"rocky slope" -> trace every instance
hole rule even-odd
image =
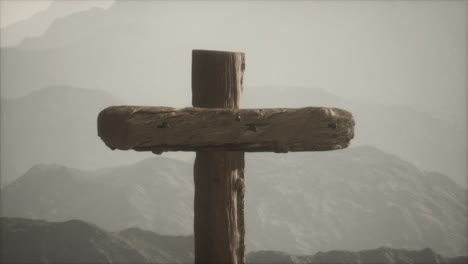
[[[116,231],[132,227],[138,227],[155,231],[162,234],[192,234],[192,202],[193,190],[190,165],[179,161],[163,158],[156,158],[146,160],[131,166],[100,170],[93,172],[71,169],[62,166],[40,165],[35,166],[19,179],[2,189],[1,193],[2,203],[1,216],[12,216],[60,221],[72,219],[79,219],[96,224],[112,231]]]
[[[371,147],[358,147],[340,151],[314,153],[264,154],[248,154],[246,160],[247,189],[246,194],[246,241],[248,250],[279,250],[301,255],[337,249],[357,251],[381,246],[417,250],[428,246],[444,256],[466,255],[467,243],[467,191],[442,174],[424,172],[409,163]],[[58,221],[80,219],[96,224],[114,232],[131,227],[138,227],[162,234],[177,235],[191,235],[193,228],[193,185],[191,164],[161,157],[154,157],[133,165],[96,171],[82,171],[59,166],[35,166],[21,178],[1,190],[2,216],[37,218]]]
[[[137,249],[150,263],[193,263],[194,257],[194,243],[193,236],[181,236],[159,235],[153,232],[137,228],[130,228],[125,230],[118,232],[118,236],[123,239],[133,247]]]
[[[247,258],[249,264],[270,264],[274,263],[281,264],[354,264],[388,264],[392,263],[407,264],[427,264],[431,263],[448,264],[459,264],[468,262],[468,257],[462,256],[461,257],[447,258],[441,256],[429,248],[413,251],[402,249],[394,249],[382,247],[375,249],[355,252],[347,251],[338,251],[320,252],[314,255],[306,256],[299,256],[291,255],[278,251],[263,251],[248,253]]]
[[[103,230],[98,227],[82,221],[72,220],[65,222],[50,222],[19,218],[0,218],[1,236],[0,259],[2,263],[161,263],[194,263],[193,236],[163,236],[137,228],[130,228],[117,233],[111,233]],[[343,251],[320,252],[314,255],[304,256],[297,256],[277,251],[268,251],[252,252],[246,255],[247,263],[255,264],[264,263],[299,264],[317,264],[321,263],[346,264],[391,264],[395,263],[414,264],[457,264],[466,263],[468,257],[444,258],[428,248],[414,251],[388,248],[379,248],[357,252]]]
[[[46,221],[14,218],[1,218],[1,262],[4,263],[141,263],[147,261],[137,250],[115,235],[111,234],[85,222],[74,220],[58,223],[51,223]]]
[[[438,88],[437,93],[452,95],[451,100],[442,96],[428,107],[428,101],[419,95],[426,92],[422,83],[408,88],[404,98],[413,98],[405,104],[410,107],[390,106],[376,102],[372,96],[367,103],[343,101],[338,98],[330,100],[314,90],[313,84],[320,84],[325,89],[333,89],[333,84],[348,87],[347,83],[330,82],[325,79],[338,79],[331,69],[346,69],[343,74],[357,69],[352,65],[344,66],[343,62],[355,62],[347,48],[324,48],[341,41],[324,38],[323,34],[307,34],[326,30],[336,34],[325,34],[339,38],[347,35],[335,30],[342,27],[330,26],[325,23],[309,23],[305,31],[295,31],[287,30],[282,33],[303,39],[305,32],[313,41],[313,48],[301,41],[281,43],[287,39],[271,33],[270,25],[286,26],[277,22],[269,8],[257,8],[253,14],[247,3],[231,5],[229,15],[221,3],[176,3],[169,5],[149,1],[143,2],[118,1],[107,10],[94,9],[78,13],[56,20],[43,35],[23,41],[21,45],[1,49],[1,81],[2,96],[15,97],[55,84],[61,84],[102,89],[126,99],[132,104],[162,105],[179,107],[190,106],[190,62],[191,50],[195,48],[244,50],[248,55],[245,94],[242,101],[242,107],[321,106],[342,106],[354,113],[357,122],[355,143],[373,145],[385,151],[395,154],[423,168],[443,173],[466,187],[468,171],[465,164],[467,159],[466,112],[462,107],[451,116],[443,113],[453,105],[463,105],[462,97]],[[291,85],[249,87],[250,84],[276,83],[271,76],[313,76],[305,69],[315,70],[315,76],[311,80],[301,82],[292,77],[285,84],[297,82],[311,85],[306,87],[291,87]],[[398,69],[392,69],[370,86],[388,87],[383,93],[399,89],[384,81],[396,79],[389,77]],[[410,108],[419,104],[427,105],[422,109],[431,109],[436,118]],[[324,62],[334,59],[336,64],[328,64],[324,72],[319,59]],[[363,55],[369,53],[367,45],[357,45]],[[263,23],[253,23],[248,20],[237,20],[243,16],[254,20],[260,19]],[[390,44],[378,45],[372,41],[369,45],[378,50]],[[292,21],[300,18],[292,13],[284,13]],[[376,60],[381,61],[387,52],[380,52]],[[217,20],[225,22],[223,30],[218,27]],[[298,66],[288,68],[288,75],[284,71],[285,64]],[[270,55],[281,54],[279,63]],[[336,17],[330,17],[330,25],[335,25]],[[437,74],[444,80],[443,68]],[[366,72],[362,81],[371,80]],[[266,33],[263,38],[256,38],[260,32]],[[301,54],[289,55],[292,49]],[[420,79],[433,83],[423,75]],[[342,43],[350,44],[345,36]],[[398,54],[401,60],[407,59],[402,54]],[[210,16],[202,16],[203,12],[209,12]],[[390,96],[389,103],[397,103]],[[354,24],[344,22],[343,27]],[[442,65],[435,60],[433,66]],[[376,96],[381,102],[387,99]],[[86,105],[86,101],[80,101],[80,105]],[[406,76],[408,71],[398,73]],[[232,31],[237,36],[234,42]],[[388,62],[395,61],[393,55]],[[386,31],[378,30],[376,35]],[[337,55],[336,50],[344,51]],[[428,93],[432,98],[435,93]],[[402,44],[396,41],[395,46]],[[94,123],[94,119],[86,121]],[[292,48],[293,44],[300,47]],[[277,12],[282,10],[273,8]]]

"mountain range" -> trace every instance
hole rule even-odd
[[[97,136],[96,119],[99,111],[110,105],[139,104],[181,107],[190,106],[190,53],[193,48],[242,50],[248,54],[246,85],[241,106],[245,108],[323,106],[341,107],[352,112],[356,121],[355,136],[350,149],[331,152],[274,154],[246,154],[246,241],[249,261],[253,263],[394,263],[466,263],[466,258],[454,258],[468,255],[467,161],[468,153],[466,113],[460,112],[448,117],[443,101],[430,114],[413,109],[413,104],[405,106],[342,98],[315,86],[257,85],[279,71],[286,76],[311,76],[312,68],[322,67],[316,63],[298,66],[294,64],[311,45],[310,41],[292,41],[286,37],[274,42],[264,30],[277,19],[259,6],[254,17],[239,4],[173,3],[142,1],[118,1],[108,10],[96,8],[66,16],[62,14],[72,12],[68,3],[54,3],[49,9],[28,20],[2,30],[0,72],[1,101],[0,106],[0,183],[2,242],[2,260],[42,261],[183,263],[192,261],[193,203],[193,154],[165,153],[161,156],[131,151],[109,151]],[[310,35],[316,52],[308,53],[316,61],[334,60],[344,62],[349,48],[323,49],[338,44],[337,39],[319,35]],[[313,22],[301,30],[322,32],[324,26]],[[282,33],[302,40],[300,31],[288,30]],[[229,14],[218,12],[221,5],[232,5]],[[322,20],[340,23],[334,16],[325,15]],[[329,71],[330,76],[315,76],[319,79],[338,76],[337,71]],[[239,41],[224,37],[227,31]],[[288,20],[289,25],[301,17],[297,16]],[[222,27],[212,21],[227,21]],[[45,221],[66,221],[58,224]]]
[[[466,117],[462,111],[458,111],[456,116],[443,115],[444,106],[430,114],[413,109],[413,103],[406,106],[390,105],[370,101],[364,102],[342,98],[322,91],[326,88],[315,87],[313,81],[310,86],[274,85],[257,85],[271,74],[257,66],[271,61],[271,65],[276,66],[272,57],[263,47],[267,40],[254,38],[262,29],[261,24],[249,25],[249,19],[239,21],[229,15],[212,12],[210,16],[204,16],[191,10],[216,11],[223,5],[232,4],[177,3],[166,5],[156,2],[138,2],[118,1],[108,9],[96,8],[55,19],[49,28],[40,36],[27,39],[15,46],[1,49],[0,82],[2,98],[15,101],[20,96],[30,97],[31,93],[50,86],[79,87],[106,91],[110,96],[116,95],[122,98],[121,103],[182,107],[190,106],[190,53],[192,49],[201,48],[208,49],[220,46],[244,50],[248,56],[246,78],[242,107],[275,107],[336,106],[352,111],[356,120],[356,137],[352,145],[373,145],[383,150],[397,155],[423,169],[443,173],[464,187],[468,186],[468,170],[466,163],[468,152]],[[87,169],[97,168],[90,165],[91,161],[81,162],[88,153],[79,153],[80,157],[72,162],[63,160],[66,155],[60,155],[60,159],[43,160],[44,154],[33,163],[28,162],[17,166],[2,173],[4,179],[13,179],[23,174],[30,166],[42,162],[55,162],[69,166]],[[65,113],[72,110],[67,109],[67,105],[60,105],[60,93],[46,101],[30,100],[35,103],[23,109],[27,116],[33,106],[54,103]],[[220,37],[226,30],[243,37],[244,41],[233,43]],[[231,5],[233,13],[251,18],[242,6]],[[77,98],[73,109],[80,109],[87,106],[88,99]],[[89,147],[89,142],[98,141],[90,138],[87,142],[73,147],[86,146],[93,154],[99,145]],[[83,123],[95,125],[95,117],[82,117]],[[11,148],[7,146],[7,152],[18,151],[23,148],[14,142]],[[103,167],[119,165],[110,161],[107,157],[102,163]],[[266,14],[260,7],[257,11],[265,19],[271,19],[271,14]],[[305,67],[297,67],[295,72],[307,71],[307,67],[317,67],[312,64]],[[227,22],[222,28],[217,27],[216,18]],[[324,39],[315,36],[318,47]],[[291,56],[282,54],[284,61],[289,61]],[[56,137],[55,131],[48,131],[49,136]],[[4,160],[4,165],[11,168],[9,160]],[[2,127],[8,128],[11,124],[5,123]],[[7,138],[5,142],[19,140]],[[124,158],[117,160],[128,164]],[[24,152],[24,156],[35,155]],[[192,24],[190,18],[198,22]],[[117,102],[106,100],[108,104]],[[2,106],[2,111],[10,112]],[[311,27],[320,27],[312,23]],[[15,120],[14,115],[8,119]]]
[[[396,157],[369,146],[362,146],[339,151],[312,153],[264,154],[246,154],[246,243],[248,251],[267,250],[279,250],[294,254],[307,254],[338,249],[357,251],[381,246],[414,250],[429,247],[444,256],[466,255],[467,243],[467,191],[442,174],[426,172]],[[193,190],[192,165],[182,161],[161,157],[153,157],[132,165],[91,171],[86,171],[55,165],[39,165],[32,168],[23,176],[1,189],[1,216],[19,217],[57,221],[80,219],[113,231],[134,227],[144,228],[163,235],[190,235],[193,231]]]
[[[41,36],[48,29],[55,20],[77,12],[82,12],[97,6],[102,7],[107,7],[111,4],[110,1],[94,3],[87,1],[74,1],[70,2],[58,1],[54,1],[44,10],[40,11],[29,18],[11,24],[1,29],[0,47],[14,46],[20,44],[25,39]],[[5,9],[9,9],[6,6]]]
[[[1,236],[2,245],[0,254],[2,263],[144,263],[194,263],[193,236],[162,236],[155,233],[137,228],[132,228],[117,232],[107,232],[96,226],[79,220],[72,220],[65,222],[48,222],[41,220],[36,220],[17,218],[0,218]],[[393,263],[422,264],[436,263],[445,264],[457,264],[466,263],[467,257],[444,258],[428,248],[418,251],[402,250],[386,248],[375,249],[356,252],[340,251],[320,252],[312,256],[296,256],[276,251],[270,251],[250,252],[246,257],[247,263],[255,264],[266,263],[297,264],[316,264],[320,263],[347,264],[377,264],[389,264]]]
[[[0,218],[1,231],[1,263],[190,263],[193,259],[193,237],[163,236],[136,228],[127,229],[120,232],[108,232],[94,225],[78,220],[71,220],[64,222],[49,222],[41,220],[36,220],[17,218]]]
[[[5,185],[22,175],[34,165],[44,163],[65,165],[73,168],[94,169],[132,163],[150,155],[143,153],[135,153],[111,152],[105,147],[97,136],[97,116],[100,111],[109,105],[122,104],[120,99],[116,98],[104,91],[92,89],[85,89],[61,85],[63,86],[50,86],[25,96],[13,99],[5,99],[0,101],[1,109],[0,117],[1,131],[0,135],[1,141],[1,184]]]
[[[467,130],[463,123],[455,124],[449,121],[437,118],[427,113],[416,110],[410,107],[372,103],[342,98],[315,87],[273,86],[263,86],[259,87],[247,87],[245,91],[243,105],[248,108],[259,107],[299,107],[311,105],[318,106],[333,106],[346,109],[352,113],[356,122],[355,137],[352,141],[352,146],[365,145],[371,145],[387,152],[393,153],[423,169],[430,171],[442,172],[450,177],[459,184],[466,187],[468,183],[468,168],[465,163],[468,157]]]
[[[1,183],[5,185],[23,174],[33,165],[43,163],[55,163],[77,168],[94,169],[129,164],[151,156],[147,153],[109,151],[97,136],[96,118],[99,112],[107,106],[131,103],[101,90],[60,85],[43,88],[20,98],[1,100],[1,123],[2,127],[1,140],[2,149],[1,156]],[[465,132],[443,121],[409,108],[380,105],[373,105],[345,100],[317,88],[291,87],[246,87],[245,107],[268,107],[272,105],[279,107],[294,107],[312,105],[331,105],[351,110],[357,123],[355,137],[352,142],[353,146],[372,145],[387,152],[393,153],[426,170],[442,172],[464,187],[467,183],[466,160],[467,152]],[[270,97],[264,98],[262,91],[269,90]],[[432,133],[421,133],[421,127]],[[175,153],[174,157],[182,156]]]

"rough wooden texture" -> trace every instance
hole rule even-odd
[[[244,193],[245,189],[244,174],[244,152],[197,152],[194,168],[195,197],[194,204],[195,209],[194,222],[195,248],[195,263],[244,263],[244,238],[245,234],[244,219]]]
[[[120,149],[150,150],[158,153],[165,151],[179,151],[236,150],[249,152],[264,151],[284,152],[293,151],[314,151],[339,149],[347,147],[353,137],[354,120],[351,114],[344,110],[333,108],[318,108],[310,107],[295,109],[218,109],[188,108],[180,109],[161,107],[115,106],[103,110],[99,116],[99,134],[105,143],[111,148]]]
[[[195,195],[194,200],[194,219],[195,263],[221,263],[244,264],[245,237],[244,212],[245,179],[244,170],[244,151],[272,151],[277,152],[327,150],[339,149],[347,147],[354,134],[354,121],[352,115],[344,110],[333,108],[267,109],[239,109],[242,92],[245,61],[243,53],[199,50],[192,50],[192,103],[195,108],[178,109],[162,107],[115,106],[103,110],[98,117],[98,134],[110,149],[152,151],[159,154],[165,151],[197,151],[194,168]]]
[[[244,152],[197,152],[194,167],[194,180],[195,186],[194,211],[195,263],[221,263],[244,264],[244,238],[245,234],[244,221]],[[192,53],[192,103],[194,107],[215,108],[239,108],[245,64],[243,53],[223,52],[195,50]]]

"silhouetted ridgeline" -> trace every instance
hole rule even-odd
[[[247,187],[246,194],[246,239],[247,251],[278,250],[297,255],[308,255],[316,252],[339,249],[355,251],[378,247],[403,248],[414,250],[429,247],[444,256],[467,255],[467,191],[442,174],[424,172],[407,162],[372,147],[364,146],[338,151],[314,153],[262,154],[246,154]],[[193,164],[157,156],[132,165],[95,171],[86,171],[54,165],[36,165],[24,175],[1,190],[1,216],[19,217],[57,221],[77,219],[92,223],[112,231],[117,231],[132,227],[138,227],[161,234],[176,235],[188,235],[193,233]]]
[[[136,3],[132,1],[119,1],[107,10],[94,9],[78,13],[56,20],[50,28],[40,36],[27,39],[17,46],[0,49],[2,64],[0,68],[2,95],[8,98],[25,95],[54,83],[89,88],[99,88],[125,99],[131,104],[144,104],[166,106],[186,106],[190,99],[190,51],[205,42],[208,47],[232,47],[231,36],[219,37],[231,30],[221,30],[212,19],[221,19],[226,22],[224,29],[232,28],[236,33],[236,45],[244,46],[248,55],[246,60],[258,60],[249,71],[241,107],[322,106],[340,106],[352,112],[356,119],[357,129],[354,144],[374,145],[385,151],[393,153],[424,168],[441,172],[466,186],[467,169],[465,165],[467,155],[466,126],[462,107],[457,118],[444,115],[438,119],[412,109],[416,104],[410,103],[408,107],[393,107],[358,103],[327,95],[304,82],[295,79],[293,83],[304,83],[306,87],[274,86],[249,87],[249,83],[263,84],[267,79],[261,78],[272,74],[268,68],[281,69],[281,64],[271,63],[271,54],[282,54],[283,63],[294,65],[296,72],[312,67],[322,68],[314,56],[314,63],[304,58],[318,55],[328,65],[343,65],[343,57],[337,55],[335,50],[324,49],[316,54],[313,46],[302,50],[301,59],[285,55],[291,52],[289,41],[277,34],[272,35],[278,41],[269,41],[266,46],[260,41],[250,41],[251,37],[261,32],[272,34],[269,28],[274,25],[285,26],[286,20],[279,22],[265,8],[257,9],[255,14],[240,5],[231,5],[230,14],[242,14],[253,19],[261,19],[263,23],[254,23],[232,19],[226,19],[225,8],[219,9],[223,4],[210,4],[214,9],[207,9],[198,5],[175,4],[171,7],[150,1]],[[308,25],[308,31],[299,33],[302,38],[307,35],[314,40],[315,48],[337,42],[335,37],[348,35],[340,32],[344,28],[313,22]],[[453,104],[446,96],[437,97],[437,113]],[[417,101],[432,102],[420,98],[426,89],[416,84],[408,90],[408,95],[414,90],[422,91],[412,98]],[[308,34],[328,29],[337,33],[327,42],[326,34]],[[389,89],[380,87],[393,86],[382,79],[376,85],[384,92]],[[194,23],[188,17],[194,14],[197,9],[201,18]],[[88,105],[88,101],[77,98],[76,103],[84,107]],[[89,168],[91,161],[84,159],[83,164],[78,168]],[[386,100],[380,97],[367,99],[371,102]],[[93,119],[79,119],[91,125],[95,123]],[[325,82],[322,88],[331,90],[331,83]],[[82,158],[94,151],[88,151],[74,158]],[[354,90],[352,84],[346,84],[344,90]],[[60,104],[60,98],[55,96],[53,104]],[[385,47],[379,45],[370,47],[378,49]],[[168,10],[172,11],[170,16],[165,15]],[[31,113],[28,108],[23,108],[26,113]],[[209,16],[200,15],[209,11]],[[343,27],[353,25],[346,22]],[[389,103],[400,103],[390,99]],[[67,108],[61,108],[63,112],[68,112]],[[378,30],[376,35],[386,31]],[[333,67],[328,70],[333,75]],[[431,132],[421,134],[421,130]],[[287,17],[292,14],[282,13]],[[67,165],[60,161],[64,158],[55,161]],[[390,78],[388,72],[384,75]],[[367,48],[363,52],[367,54]]]
[[[36,220],[17,218],[0,218],[1,236],[1,263],[8,263],[26,262],[31,263],[172,263],[193,263],[193,236],[162,236],[152,232],[134,228],[127,229],[117,233],[110,233],[95,226],[79,220],[72,220],[65,222],[48,222],[41,220]],[[444,258],[428,248],[419,251],[399,250],[387,248],[378,248],[378,249],[355,252],[341,251],[320,252],[312,256],[295,256],[276,251],[270,251],[252,252],[247,255],[247,262],[252,264],[259,263],[271,263],[294,264],[304,263],[362,264],[366,263],[373,264],[380,263],[384,264],[397,263],[419,264],[442,263],[451,264],[466,263],[468,257]]]
[[[39,220],[34,220],[14,218],[1,218],[1,259],[2,263],[24,262],[29,263],[79,263],[132,262],[140,263],[146,261],[143,255],[117,236],[102,230],[95,226],[78,220],[71,220],[66,222],[56,223],[52,223]]]
[[[34,165],[42,163],[54,163],[76,168],[93,169],[131,163],[141,159],[142,155],[137,158],[133,155],[126,153],[111,152],[102,145],[102,141],[97,136],[96,120],[99,112],[109,105],[122,104],[120,100],[101,90],[76,88],[76,87],[60,85],[61,86],[49,86],[26,96],[13,99],[1,99],[1,110],[1,182],[2,186],[18,178]]]
[[[468,262],[468,257],[464,256],[451,258],[445,258],[436,253],[432,249],[428,248],[420,250],[390,249],[392,248],[381,247],[376,249],[355,252],[347,251],[340,251],[336,250],[327,252],[321,252],[308,256],[297,256],[278,251],[264,251],[252,252],[247,255],[247,259],[249,264],[323,264],[397,264],[429,264],[433,263],[442,264],[464,264]]]

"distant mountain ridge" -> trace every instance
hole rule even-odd
[[[393,249],[384,247],[374,249],[355,252],[337,250],[326,252],[319,252],[314,255],[304,256],[296,256],[277,251],[264,251],[252,252],[247,255],[248,263],[251,264],[339,264],[343,263],[350,264],[388,264],[392,263],[411,264],[428,264],[432,263],[445,264],[460,264],[468,262],[468,257],[464,256],[449,258],[442,257],[429,248],[418,250]]]
[[[75,220],[59,223],[52,223],[38,220],[34,220],[14,218],[1,218],[1,259],[2,263],[51,263],[106,263],[110,262],[115,263],[141,263],[146,260],[140,253],[116,236],[82,221]]]
[[[163,105],[181,107],[190,105],[190,60],[191,50],[202,44],[208,49],[219,47],[246,48],[245,53],[253,52],[249,47],[255,47],[255,61],[269,59],[272,55],[262,54],[261,41],[254,44],[231,42],[207,32],[237,32],[249,39],[258,34],[262,27],[250,26],[239,27],[238,23],[248,23],[248,21],[237,21],[234,16],[227,20],[224,15],[214,12],[206,19],[190,9],[200,9],[201,3],[184,3],[162,8],[159,2],[119,1],[107,10],[91,10],[62,18],[51,26],[42,36],[25,41],[18,46],[1,49],[1,90],[4,97],[13,98],[50,85],[59,84],[103,89],[124,98],[131,104]],[[456,113],[457,119],[440,114],[436,119],[408,108],[380,105],[370,105],[352,102],[343,102],[340,98],[329,100],[330,96],[307,91],[313,87],[267,86],[257,86],[255,91],[251,90],[247,81],[242,106],[257,106],[278,107],[282,105],[299,106],[324,105],[329,106],[341,106],[353,112],[357,120],[355,144],[374,145],[385,151],[393,153],[427,170],[440,172],[447,175],[463,186],[468,186],[468,170],[466,164],[468,145],[466,135],[466,115],[461,111]],[[256,84],[261,84],[260,70],[252,68],[257,71],[248,77]],[[211,20],[218,18],[226,21],[226,28],[222,31]],[[191,17],[198,21],[197,25],[184,18]],[[288,56],[282,51],[284,60],[288,61]],[[210,4],[205,7],[210,8],[219,4]],[[167,11],[171,11],[173,15],[167,17]],[[243,8],[233,7],[242,12]],[[433,115],[439,112],[432,110]],[[201,35],[204,42],[199,41]]]
[[[2,189],[2,216],[8,215],[29,218],[37,218],[56,221],[63,221],[77,218],[104,227],[109,230],[115,231],[133,227],[138,227],[156,231],[162,234],[190,234],[192,229],[191,223],[193,214],[191,204],[193,188],[190,176],[191,166],[186,163],[165,158],[144,160],[134,165],[94,171],[84,171],[60,166],[36,165],[22,177]],[[134,166],[138,167],[138,172],[134,170]]]
[[[103,230],[98,227],[79,220],[71,220],[64,222],[48,222],[44,221],[18,218],[0,218],[1,231],[1,263],[191,263],[193,258],[193,246],[183,242],[187,240],[192,241],[191,237],[185,238],[160,236],[154,233],[148,234],[142,234],[136,229],[124,230],[118,233],[111,233]],[[171,239],[178,242],[177,248],[169,243]],[[135,241],[140,241],[139,248],[134,246]],[[161,240],[161,243],[154,243],[155,239]]]
[[[145,153],[109,151],[97,136],[96,120],[98,112],[111,105],[128,104],[128,101],[117,98],[103,90],[77,88],[73,86],[54,85],[35,91],[26,96],[14,99],[2,99],[1,123],[2,157],[1,176],[3,184],[10,182],[26,172],[33,164],[44,163],[56,163],[84,169],[94,169],[132,163],[152,155]],[[444,172],[462,186],[467,186],[467,168],[465,164],[468,149],[466,145],[466,133],[447,123],[420,112],[405,108],[363,104],[346,101],[322,90],[302,87],[256,87],[246,90],[244,107],[292,107],[313,105],[332,106],[340,107],[352,111],[356,122],[356,133],[351,145],[373,145],[385,151],[393,153],[426,170]],[[265,98],[263,95],[265,88],[271,96]],[[423,127],[432,133],[419,133]]]
[[[246,194],[246,243],[248,251],[267,250],[280,250],[300,255],[337,249],[356,251],[380,246],[413,249],[429,247],[445,256],[466,255],[467,243],[467,207],[466,203],[467,191],[442,174],[425,172],[393,155],[387,154],[373,147],[364,146],[338,151],[314,153],[262,154],[246,154],[247,189]],[[54,221],[80,219],[113,231],[137,227],[168,235],[190,235],[193,229],[193,193],[192,164],[162,157],[154,157],[135,164],[95,171],[84,171],[58,166],[35,166],[25,175],[1,190],[1,216],[38,218]]]
[[[137,228],[130,228],[116,233],[123,239],[133,247],[137,249],[150,263],[193,263],[194,257],[194,239],[192,235],[184,236],[159,235],[153,232]]]
[[[0,215],[39,218],[54,220],[82,219],[116,232],[134,226],[167,235],[189,235],[192,227],[193,209],[192,164],[156,157],[133,164],[153,154],[109,151],[96,135],[96,115],[103,107],[122,103],[177,106],[190,106],[190,52],[194,45],[211,42],[210,49],[227,43],[216,34],[205,35],[207,42],[198,42],[204,32],[216,32],[218,25],[207,18],[202,24],[171,23],[172,16],[156,8],[147,8],[129,1],[119,1],[109,12],[96,9],[60,19],[43,36],[26,40],[16,47],[0,48],[1,96],[7,96],[1,100],[1,208]],[[248,250],[283,250],[295,255],[272,253],[274,259],[297,261],[298,256],[339,249],[358,251],[382,246],[377,255],[393,260],[396,255],[389,248],[407,248],[417,250],[428,247],[445,256],[467,255],[467,131],[461,118],[442,120],[407,107],[379,105],[343,100],[318,88],[279,86],[264,86],[257,89],[246,88],[241,107],[320,106],[335,106],[350,110],[356,118],[356,136],[350,149],[328,153],[247,154],[246,241]],[[239,13],[232,12],[234,16],[220,17],[224,21],[235,21],[221,30],[257,38],[257,28],[251,27],[241,33],[236,23],[252,23],[248,20],[238,21]],[[147,245],[136,238],[145,237],[145,230],[131,229],[132,243]],[[255,70],[255,60],[269,58],[259,52],[254,56],[248,55],[248,68]],[[335,256],[363,261],[358,253],[338,252]],[[123,101],[106,92],[75,87],[98,88],[126,95]],[[140,251],[133,260],[151,256],[160,249],[148,248],[148,254]],[[90,254],[100,259],[105,258],[100,249],[111,250],[100,244],[98,252]],[[154,260],[172,258],[171,248]],[[131,242],[113,243],[111,247],[125,249]],[[186,13],[187,18],[202,20],[198,12]],[[443,261],[426,249],[421,254]],[[243,48],[237,42],[226,47]],[[172,14],[182,14],[175,6]],[[115,258],[126,260],[127,254]],[[128,17],[129,10],[137,15]],[[148,234],[148,239],[159,241]],[[215,18],[222,15],[212,12]]]
[[[1,184],[5,185],[22,175],[35,164],[46,163],[53,163],[85,169],[92,169],[132,163],[145,157],[144,153],[132,153],[112,152],[103,145],[97,134],[97,116],[100,111],[110,105],[122,104],[120,99],[113,96],[105,91],[96,89],[85,89],[72,86],[49,86],[25,96],[13,99],[6,99],[2,98],[0,115],[1,119]]]
[[[74,13],[86,11],[91,8],[91,5],[85,2],[75,2],[53,1],[46,9],[39,12],[27,19],[16,22],[1,29],[0,34],[1,32],[0,45],[2,47],[9,47],[20,44],[25,39],[37,37],[43,34],[54,22],[56,20]],[[101,3],[101,6],[105,6],[106,4]],[[92,5],[96,6],[96,3],[92,4]]]
[[[351,142],[351,146],[364,145],[371,145],[387,152],[393,153],[425,170],[440,172],[450,177],[459,184],[468,187],[468,168],[465,163],[468,156],[467,127],[461,126],[454,120],[450,122],[435,117],[427,113],[419,111],[407,106],[395,106],[382,104],[361,102],[339,97],[318,88],[304,87],[262,86],[245,89],[243,107],[269,107],[273,106],[280,107],[330,106],[342,108],[351,112],[356,122],[355,131],[355,137]],[[420,133],[423,129],[426,133]],[[265,98],[265,94],[270,95]]]
[[[115,233],[108,232],[82,221],[72,220],[65,222],[48,222],[41,220],[36,220],[17,218],[0,218],[1,236],[0,254],[2,263],[15,263],[19,262],[36,263],[172,263],[193,263],[194,255],[193,246],[193,236],[180,237],[176,236],[163,236],[147,231],[136,228],[131,228]],[[428,264],[432,263],[445,264],[457,264],[466,263],[468,257],[444,258],[428,248],[419,251],[399,250],[387,248],[379,248],[357,252],[341,251],[320,252],[312,256],[294,256],[281,252],[265,251],[248,253],[246,257],[247,263],[255,264],[264,263],[299,264],[316,264],[320,263],[347,264],[390,264],[397,263]]]

